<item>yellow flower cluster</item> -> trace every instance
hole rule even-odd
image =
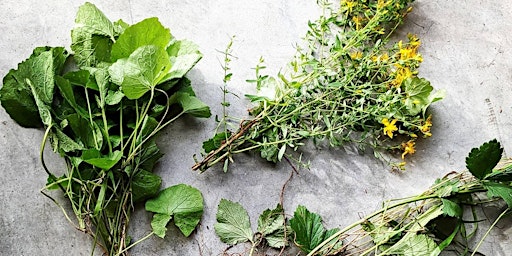
[[[414,147],[415,145],[415,141],[411,140],[407,141],[409,142],[403,143],[402,142],[402,147],[403,151],[402,155],[402,159],[404,159],[407,154],[413,154],[415,153],[415,149]]]
[[[428,137],[432,136],[431,131],[430,133],[431,126],[432,128],[432,123],[431,118],[432,120],[432,115],[429,115],[425,122],[420,128],[421,132],[426,136]]]
[[[395,63],[395,70],[392,75],[395,79],[390,83],[396,87],[400,87],[405,80],[415,75],[416,71],[412,71],[412,69],[416,68],[417,64],[423,61],[422,55],[417,52],[421,42],[417,36],[408,34],[409,42],[405,45],[402,40],[398,42],[398,51],[396,55],[397,63]]]

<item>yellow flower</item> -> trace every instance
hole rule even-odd
[[[387,62],[389,59],[389,57],[387,53],[384,53],[384,54],[376,56],[372,56],[372,61],[375,62]]]
[[[423,59],[421,55],[422,54],[418,54],[417,51],[421,43],[419,39],[414,35],[408,34],[409,39],[409,43],[404,46],[403,42],[399,40],[398,44],[400,60],[407,60],[412,59],[422,63]]]
[[[391,3],[391,1],[384,2],[386,1],[382,0],[378,0],[377,7],[379,9],[381,9],[385,7]]]
[[[362,25],[361,23],[363,20],[364,19],[358,16],[354,16],[353,18],[352,16],[352,21],[354,22],[356,26],[356,30],[359,30]]]
[[[393,119],[390,123],[388,119],[389,118],[385,118],[380,122],[385,125],[383,130],[384,134],[390,136],[388,137],[393,138],[393,132],[398,130],[398,129],[395,124],[397,121],[397,119]]]
[[[425,122],[420,128],[421,132],[426,136],[428,137],[432,136],[432,133],[431,135],[430,130],[432,126],[431,118],[432,120],[432,115],[429,115],[429,116]]]
[[[397,88],[401,86],[402,82],[408,78],[412,77],[413,73],[411,71],[408,67],[400,67],[395,73],[395,78],[393,82],[393,83]]]
[[[414,154],[415,152],[415,147],[414,149],[415,143],[413,140],[409,140],[408,142],[404,143],[402,143],[402,147],[403,151],[404,151],[402,155],[402,159],[404,159],[407,154]]]
[[[347,8],[347,12],[350,13],[351,13],[354,6],[356,6],[356,2],[350,1],[342,1],[342,5],[346,7]]]
[[[351,53],[350,56],[351,59],[358,59],[362,58],[362,52],[358,51]]]

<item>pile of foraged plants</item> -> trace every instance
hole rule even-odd
[[[292,218],[287,222],[283,208],[279,205],[274,209],[265,210],[259,217],[257,231],[252,231],[247,212],[237,203],[222,199],[218,207],[215,231],[222,241],[232,245],[245,242],[251,242],[249,255],[264,247],[283,248],[293,243],[309,256],[316,255],[380,255],[435,256],[444,251],[455,252],[459,255],[481,255],[477,250],[498,222],[511,213],[512,205],[512,163],[508,160],[502,160],[502,165],[497,165],[500,161],[503,150],[497,141],[493,140],[471,150],[466,160],[467,171],[459,173],[453,172],[437,180],[431,188],[419,195],[385,202],[382,208],[342,229],[336,228],[328,230],[324,228],[321,217],[317,214],[310,212],[303,206],[297,207]],[[492,223],[480,240],[475,241],[474,237],[478,230],[479,223],[485,220]],[[482,209],[492,209],[502,213],[495,219],[485,214],[479,213]]]
[[[201,218],[203,210],[202,194],[195,188],[182,184],[165,189],[160,193],[161,178],[152,172],[155,163],[162,155],[155,142],[155,134],[184,114],[189,114],[198,117],[210,117],[210,109],[195,96],[190,81],[183,76],[203,57],[195,44],[189,41],[175,39],[167,28],[163,27],[157,18],[150,18],[130,26],[121,20],[112,22],[92,4],[86,3],[79,8],[76,19],[76,26],[71,32],[73,56],[61,47],[37,47],[32,55],[4,77],[0,95],[1,104],[12,118],[23,127],[44,127],[46,131],[41,148],[41,162],[49,177],[45,190],[58,189],[64,193],[77,219],[72,220],[63,208],[64,215],[79,229],[91,235],[95,243],[108,255],[126,255],[127,248],[135,244],[127,233],[127,228],[135,203],[146,203],[146,210],[155,213],[152,223],[153,233],[164,238],[167,223],[172,219],[184,235],[188,236],[195,228]],[[43,159],[43,152],[47,139],[53,149],[65,159],[67,170],[48,170]],[[43,191],[46,195],[58,204],[51,196]]]
[[[284,72],[273,77],[262,74],[263,64],[256,66],[256,79],[249,81],[255,83],[260,94],[247,96],[256,106],[249,110],[250,118],[241,122],[239,126],[218,129],[214,137],[203,144],[204,154],[203,159],[193,166],[193,170],[204,170],[222,161],[226,170],[233,154],[256,149],[265,160],[276,162],[300,147],[306,139],[312,139],[316,142],[327,140],[331,146],[336,147],[348,142],[355,142],[364,148],[368,146],[377,150],[385,149],[402,151],[402,158],[415,152],[415,142],[417,138],[431,136],[432,117],[425,112],[431,103],[443,98],[442,90],[435,92],[428,81],[417,76],[418,68],[423,59],[418,52],[420,41],[415,35],[409,35],[408,40],[391,43],[389,38],[400,24],[411,9],[408,4],[414,0],[393,0],[343,1],[334,3],[326,0],[320,2],[324,13],[316,22],[310,22],[305,39],[306,46],[297,46],[297,54]],[[229,126],[229,122],[221,119],[221,124]],[[403,168],[404,162],[397,165]],[[226,79],[232,75],[227,73]]]

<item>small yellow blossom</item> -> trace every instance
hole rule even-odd
[[[397,119],[393,119],[390,123],[388,119],[389,118],[385,118],[380,122],[385,125],[383,130],[384,134],[390,136],[388,137],[393,138],[393,132],[398,130],[398,129],[395,124],[397,121]]]
[[[425,122],[420,128],[421,132],[426,136],[428,137],[432,136],[432,133],[431,135],[430,130],[432,126],[431,118],[432,120],[432,115],[429,115],[429,116]]]
[[[408,142],[404,143],[402,143],[403,154],[402,155],[402,159],[404,159],[407,154],[414,154],[415,152],[415,147],[414,149],[415,143],[413,140],[409,140]]]
[[[350,1],[342,1],[342,6],[343,6],[347,8],[347,12],[350,13],[352,12],[354,6],[356,6],[356,2]]]
[[[351,59],[358,59],[362,58],[362,52],[358,51],[351,53],[350,56]]]
[[[414,75],[408,67],[401,67],[403,68],[399,68],[395,73],[395,78],[393,82],[393,83],[397,88],[400,87],[403,82],[404,81],[408,78],[412,77]]]
[[[389,59],[389,57],[387,53],[384,53],[384,54],[376,56],[372,56],[372,61],[375,62],[387,62]]]
[[[354,16],[353,15],[352,20],[356,26],[356,30],[358,30],[362,27],[362,23],[361,23],[363,20],[364,19],[358,16]]]
[[[378,0],[377,7],[379,9],[381,9],[385,7],[391,3],[391,1]]]

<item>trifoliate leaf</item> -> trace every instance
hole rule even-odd
[[[466,159],[466,166],[471,173],[478,179],[482,179],[488,174],[492,172],[492,170],[497,164],[500,160],[502,155],[503,149],[498,141],[495,139],[485,143],[478,148],[473,148]]]
[[[128,58],[118,60],[108,69],[113,83],[121,86],[122,91],[128,99],[138,99],[161,82],[169,70],[171,66],[168,55],[163,48],[152,45],[138,47]]]
[[[485,182],[484,184],[483,182],[484,188],[488,190],[487,195],[489,198],[496,197],[502,198],[507,204],[509,208],[512,208],[512,187],[509,185],[501,183],[491,182]]]
[[[90,164],[103,170],[109,170],[118,163],[121,159],[123,155],[122,151],[117,150],[107,155],[102,155],[98,150],[94,149],[89,149],[85,151],[84,150],[81,157],[84,161],[85,162]]]
[[[153,45],[163,49],[167,47],[171,39],[170,30],[162,26],[162,25],[155,16],[144,20],[125,29],[123,33],[119,37],[112,47],[111,57],[112,63],[119,59],[128,57],[137,49],[142,46],[149,45]]]
[[[459,204],[457,204],[457,203],[447,199],[441,199],[442,201],[442,209],[443,213],[451,217],[462,217],[463,211]]]
[[[154,196],[159,192],[162,181],[162,179],[157,175],[145,170],[140,170],[133,176],[131,185],[132,191],[132,200],[135,202],[140,202],[145,200]]]
[[[225,199],[221,199],[216,216],[217,222],[214,226],[215,231],[218,236],[222,242],[233,245],[244,242],[252,241],[253,237],[253,233],[251,229],[249,217],[247,211],[239,204]]]
[[[325,229],[322,224],[322,220],[321,216],[315,213],[309,212],[307,208],[303,206],[298,206],[294,213],[294,217],[290,221],[290,225],[295,233],[295,242],[301,250],[307,253],[311,252],[314,248],[318,246],[324,239],[325,233]]]
[[[204,206],[203,205],[203,198],[200,191],[193,187],[183,184],[178,184],[165,189],[160,192],[157,197],[154,198],[147,201],[145,205],[146,210],[156,213],[163,214],[170,216],[174,216],[176,225],[185,236],[189,236],[199,222],[202,216]],[[163,222],[159,222],[160,224],[159,228],[165,228],[166,225],[162,226]]]

